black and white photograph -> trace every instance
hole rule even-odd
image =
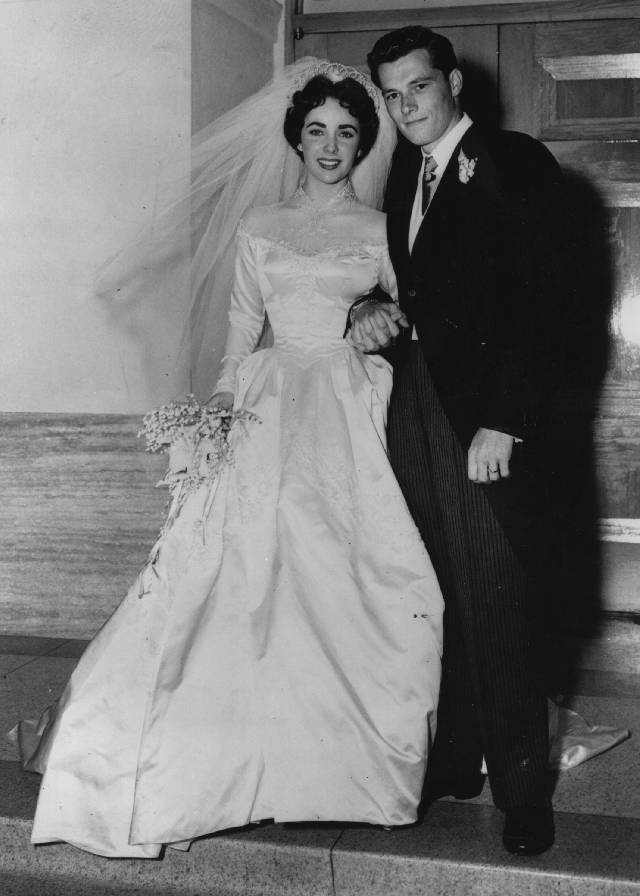
[[[640,290],[640,6],[633,0],[12,0],[0,0],[0,367],[0,723],[0,893],[10,896],[623,896],[640,891]]]

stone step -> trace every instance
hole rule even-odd
[[[468,896],[549,896],[640,896],[640,869],[638,861],[640,819],[564,812],[556,812],[557,842],[548,853],[527,859],[511,856],[501,848],[502,814],[490,806],[440,801],[432,806],[422,824],[393,832],[338,825],[261,825],[251,829],[216,835],[195,842],[188,853],[167,850],[162,860],[114,860],[93,856],[62,844],[34,847],[29,844],[30,819],[4,811],[0,818],[0,881],[2,896],[97,896],[134,893],[140,896],[321,896]]]
[[[344,834],[333,851],[335,892],[360,896],[413,896],[418,893],[441,896],[480,894],[484,896],[603,896],[629,896],[640,893],[640,872],[637,859],[637,845],[640,841],[640,820],[556,812],[557,844],[545,855],[526,859],[510,856],[501,848],[502,814],[491,807],[439,802],[433,806],[423,825],[405,832],[390,843],[384,841],[382,833],[371,831],[349,831]]]

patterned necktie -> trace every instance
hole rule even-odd
[[[423,172],[422,193],[422,215],[426,212],[429,202],[432,188],[430,184],[435,180],[436,176],[435,172],[437,167],[437,163],[433,156],[425,154],[425,159]]]

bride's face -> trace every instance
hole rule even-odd
[[[346,178],[354,167],[360,140],[360,126],[358,120],[334,98],[328,97],[323,104],[310,111],[306,116],[302,130],[299,148],[302,152],[308,176],[328,185],[338,183]]]

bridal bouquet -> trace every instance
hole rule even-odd
[[[188,495],[197,490],[202,484],[214,482],[222,468],[233,461],[233,448],[230,434],[239,427],[244,427],[250,422],[260,422],[257,416],[245,410],[229,410],[201,404],[190,394],[186,399],[170,403],[153,410],[143,418],[143,427],[137,435],[146,439],[146,451],[153,453],[167,453],[169,457],[169,466],[166,474],[159,484],[168,486],[174,498],[178,496],[180,506]]]
[[[137,435],[146,439],[146,450],[152,453],[166,453],[170,456],[168,470],[157,486],[169,486],[171,497],[168,514],[139,579],[139,598],[152,591],[159,553],[166,537],[188,496],[207,484],[213,486],[221,470],[233,460],[233,441],[231,436],[238,427],[245,428],[249,422],[261,422],[256,415],[245,410],[229,410],[201,404],[190,394],[186,399],[161,406],[143,417],[143,427]],[[205,499],[198,526],[205,540],[205,524],[217,489],[211,487]]]

